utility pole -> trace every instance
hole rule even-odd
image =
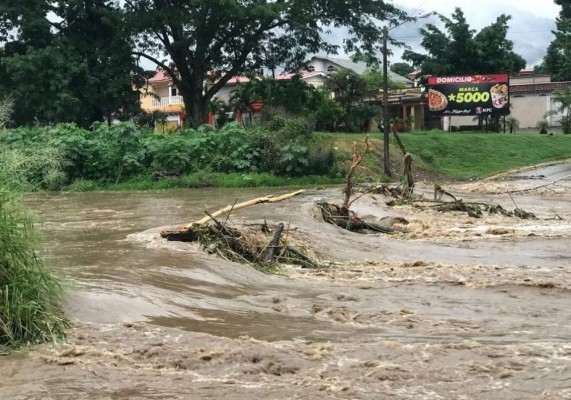
[[[386,25],[383,29],[383,101],[383,141],[384,169],[384,173],[387,177],[391,175],[390,169],[389,154],[389,129],[388,106],[388,76],[387,53],[388,27],[387,29]]]
[[[390,29],[386,26],[382,29],[383,39],[383,51],[382,49],[383,57],[382,63],[383,65],[383,130],[383,134],[384,174],[391,177],[389,153],[389,140],[390,128],[388,108],[388,71],[387,50],[388,32],[402,25],[409,21],[405,21],[400,24],[392,27]],[[424,18],[427,18],[433,15],[437,15],[435,11],[430,11],[417,16],[413,20]]]

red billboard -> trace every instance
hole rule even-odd
[[[483,115],[509,115],[509,74],[484,74],[482,75],[448,76],[432,76],[428,78],[428,95],[429,111],[431,115],[444,116]]]

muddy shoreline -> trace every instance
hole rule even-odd
[[[500,181],[451,184],[448,188],[464,198],[488,200],[513,208],[513,203],[538,215],[538,220],[522,220],[496,215],[475,219],[460,213],[439,213],[407,206],[388,207],[382,195],[368,196],[354,204],[360,215],[369,217],[402,216],[410,221],[411,233],[390,236],[354,234],[320,222],[312,213],[315,200],[341,198],[338,189],[318,189],[290,202],[244,210],[235,221],[267,219],[296,226],[323,259],[329,260],[326,268],[314,270],[286,266],[276,275],[266,275],[246,266],[218,259],[186,243],[165,242],[157,236],[162,227],[201,218],[203,210],[220,208],[235,201],[267,194],[267,190],[170,191],[162,193],[38,195],[27,201],[42,217],[47,243],[44,252],[61,274],[74,282],[66,310],[74,320],[67,343],[36,348],[0,359],[6,378],[0,382],[0,399],[177,399],[200,398],[249,399],[571,399],[571,308],[571,251],[571,184],[568,179],[534,190],[528,190],[567,173],[558,167],[539,179],[522,177]],[[420,186],[418,192],[430,196],[431,186]],[[526,190],[509,197],[504,190]]]

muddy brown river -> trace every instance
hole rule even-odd
[[[361,235],[340,230],[315,218],[312,204],[319,199],[341,200],[340,188],[309,189],[301,196],[282,203],[261,205],[243,210],[230,218],[236,222],[265,219],[290,225],[328,266],[317,271],[287,266],[273,276],[202,252],[194,244],[164,241],[157,236],[162,228],[202,218],[205,210],[215,210],[229,204],[267,194],[288,192],[292,189],[178,190],[158,192],[47,194],[27,196],[27,204],[39,214],[46,243],[42,253],[69,285],[66,312],[73,322],[67,342],[0,357],[0,399],[519,399],[571,399],[571,185],[569,164],[524,173],[503,180],[447,185],[448,190],[468,201],[493,201],[511,210],[516,206],[535,213],[538,219],[524,220],[497,215],[474,219],[461,212],[439,213],[428,207],[386,206],[387,197],[369,194],[355,203],[354,210],[373,219],[397,215],[408,219],[410,232],[393,235]],[[420,185],[417,193],[432,197],[430,186]]]

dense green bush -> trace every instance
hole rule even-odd
[[[200,171],[230,173],[268,173],[287,176],[298,176],[312,174],[330,174],[335,163],[334,154],[330,149],[318,147],[313,135],[315,124],[313,120],[308,118],[292,119],[277,116],[265,124],[245,127],[237,123],[225,124],[219,131],[206,126],[195,129],[186,129],[174,134],[165,134],[139,127],[132,123],[124,123],[113,126],[97,123],[88,130],[80,128],[72,124],[63,124],[52,127],[20,128],[5,131],[0,137],[0,148],[8,149],[33,158],[54,159],[46,154],[57,154],[61,164],[58,168],[37,168],[32,170],[27,179],[39,188],[56,189],[79,180],[106,183],[113,183],[127,180],[139,175],[176,176]]]

